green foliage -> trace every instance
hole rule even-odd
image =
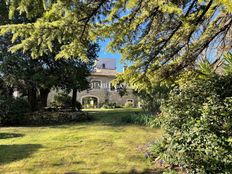
[[[205,58],[201,60],[198,64],[198,69],[202,75],[203,77],[208,76],[214,73],[213,65],[211,65],[208,59]]]
[[[187,67],[191,67],[196,64],[200,54],[212,44],[224,47],[214,38],[219,38],[223,36],[229,49],[231,42],[230,35],[223,32],[227,29],[231,30],[231,10],[232,2],[228,0],[224,1],[202,0],[204,1],[186,0],[187,1],[143,0],[128,1],[118,0],[115,4],[107,17],[107,23],[103,23],[100,30],[103,37],[111,37],[111,42],[109,45],[109,50],[114,51],[119,51],[123,57],[122,61],[128,61],[133,63],[129,66],[125,72],[118,77],[123,80],[137,90],[152,90],[153,84],[167,78],[175,76],[184,71]],[[222,17],[223,23],[218,24]],[[126,10],[126,14],[121,12]],[[223,49],[223,51],[228,51],[228,49]]]
[[[116,103],[105,102],[101,104],[101,108],[106,109],[113,109],[117,107],[116,104]]]
[[[7,95],[7,90],[6,85],[4,81],[0,75],[0,96],[2,97],[6,97]]]
[[[9,18],[12,20],[7,24],[12,23],[11,28],[6,25],[0,27],[1,34],[12,33],[12,42],[17,43],[10,49],[13,53],[20,49],[24,52],[30,50],[32,58],[39,57],[49,54],[55,50],[56,50],[56,43],[60,43],[59,50],[54,57],[58,59],[62,58],[79,57],[82,61],[87,62],[89,61],[86,48],[90,40],[89,37],[90,24],[86,21],[89,19],[85,19],[92,9],[93,11],[98,4],[89,5],[86,1],[66,1],[64,2],[60,1],[26,0],[16,0],[12,1],[4,0],[5,4],[7,4],[7,11],[4,12],[9,14]],[[14,22],[13,19],[19,14],[21,16],[25,17],[29,20],[26,22]]]
[[[18,53],[12,54],[8,53],[6,48],[10,46],[11,44],[5,41],[8,38],[0,38],[0,40],[4,39],[4,44],[1,45],[0,50],[2,50],[2,55],[0,64],[0,68],[1,78],[0,85],[2,80],[4,85],[7,88],[15,88],[25,95],[34,100],[34,103],[42,103],[38,106],[31,106],[32,111],[37,110],[35,109],[46,107],[47,103],[47,97],[49,92],[52,87],[58,87],[69,91],[75,89],[79,91],[89,88],[89,83],[87,79],[93,67],[93,64],[97,56],[98,45],[94,43],[90,43],[86,49],[89,62],[87,63],[82,62],[79,58],[75,58],[64,60],[54,60],[54,54],[50,54],[39,58],[41,59],[33,59],[27,54]],[[31,93],[26,92],[31,89],[35,89],[33,97],[32,97]],[[36,100],[39,100],[43,98],[42,102]],[[33,103],[31,100],[30,105]],[[37,92],[40,91],[40,93]]]
[[[51,104],[53,107],[62,108],[68,108],[72,107],[72,97],[70,96],[65,92],[61,92],[55,95]],[[76,108],[79,110],[83,109],[82,108],[82,106],[80,102],[76,101]]]
[[[36,112],[32,113],[29,113],[24,115],[24,119],[20,121],[18,125],[52,125],[68,123],[83,122],[90,121],[94,118],[92,116],[87,113],[83,112]]]
[[[53,99],[52,106],[56,107],[60,107],[64,108],[71,107],[72,103],[71,102],[72,99],[71,96],[68,95],[68,94],[64,92],[59,92],[61,93],[56,94]]]
[[[78,109],[76,110],[81,111],[83,109],[82,104],[78,101],[76,101],[75,106],[76,104],[75,109]]]
[[[124,106],[126,108],[133,108],[134,107],[134,103],[128,102],[126,102]]]
[[[94,1],[80,1],[72,0],[68,1],[16,0],[5,0],[1,3],[6,7],[6,11],[1,11],[4,15],[8,13],[11,20],[0,26],[0,35],[11,34],[11,39],[16,44],[9,49],[13,52],[20,50],[24,52],[30,51],[32,57],[40,57],[54,52],[55,59],[77,57],[84,62],[88,62],[87,49],[87,44],[100,38],[110,38],[109,51],[119,51],[123,56],[123,61],[127,61],[132,62],[131,66],[126,70],[123,77],[125,81],[134,87],[139,89],[150,88],[154,82],[162,80],[159,78],[165,78],[176,75],[187,67],[195,63],[201,53],[208,48],[209,45],[222,46],[226,42],[226,46],[230,48],[231,45],[229,32],[224,32],[230,30],[231,26],[231,18],[232,4],[231,0],[204,0],[200,1],[190,0],[178,0],[174,1],[158,0],[128,0],[108,1],[104,0]],[[27,20],[17,21],[12,20],[16,17],[28,18]],[[221,39],[225,42],[219,42],[216,38]],[[58,49],[54,46],[58,45]]]
[[[120,118],[122,119],[122,122],[133,124],[135,124],[142,125],[147,127],[154,128],[159,126],[159,122],[157,118],[153,114],[147,113],[134,113],[136,114],[131,114],[131,115]]]
[[[0,124],[7,125],[17,125],[23,118],[25,113],[29,112],[30,111],[28,102],[23,98],[18,98],[16,99],[7,97],[9,98],[7,98],[1,97],[0,102]]]
[[[231,139],[232,131],[232,88],[231,90],[232,80],[231,76],[220,76],[216,75],[205,79],[198,79],[179,87],[174,88],[171,92],[168,99],[164,103],[161,109],[162,113],[160,118],[162,127],[164,129],[165,133],[164,139],[159,143],[154,145],[154,156],[161,158],[167,163],[181,166],[191,173],[199,173],[203,174],[210,173],[230,173],[232,166],[232,156],[231,152],[232,148],[232,143]]]
[[[121,97],[122,97],[126,95],[128,95],[128,94],[126,86],[122,85],[118,85],[117,87],[117,91]]]
[[[169,91],[172,90],[170,89],[172,88],[167,85],[158,84],[153,88],[152,92],[149,92],[144,90],[138,93],[138,94],[142,101],[142,108],[146,111],[151,112],[155,114],[159,114],[160,112],[160,108],[162,101],[168,98]]]
[[[69,59],[56,60],[55,56],[61,51],[62,44],[56,39],[51,41],[53,35],[44,28],[37,38],[42,43],[29,45],[32,40],[25,44],[28,46],[30,45],[31,55],[24,48],[23,52],[9,52],[9,48],[13,46],[13,42],[20,43],[25,37],[23,36],[30,29],[26,27],[21,30],[26,30],[22,33],[20,32],[12,37],[12,32],[7,32],[6,35],[0,37],[0,75],[8,91],[9,95],[13,89],[17,88],[23,95],[27,95],[30,105],[32,111],[45,107],[46,107],[48,94],[52,87],[57,87],[68,90],[75,90],[80,91],[89,87],[88,79],[86,79],[93,67],[93,64],[97,56],[98,46],[97,44],[86,40],[81,43],[85,53],[84,56],[88,58],[87,64],[81,59],[85,59],[83,57],[73,56],[68,57]],[[51,10],[53,2],[33,1],[28,0],[24,1],[12,1],[4,0],[0,2],[0,25],[5,25],[6,24],[25,25],[29,24],[30,25],[38,19],[43,16],[47,18],[43,13],[47,10]],[[34,51],[43,52],[43,54],[36,55],[41,59],[33,59]],[[49,49],[45,48],[43,44],[44,40],[46,37]],[[53,11],[54,17],[49,16],[54,19],[56,15],[63,15],[59,13],[55,13],[59,11],[58,8],[56,12]],[[48,32],[46,36],[41,36],[45,33]],[[52,53],[47,50],[52,49]],[[7,18],[7,14],[9,14],[9,19]],[[66,43],[64,40],[63,44]],[[60,10],[64,12],[61,8]]]
[[[178,172],[174,170],[170,170],[170,169],[167,171],[163,172],[163,174],[178,174]]]
[[[226,74],[232,74],[232,53],[230,52],[228,52],[224,57],[224,69]]]

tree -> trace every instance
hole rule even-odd
[[[8,55],[3,57],[3,60],[0,66],[0,72],[2,73],[4,81],[10,86],[12,90],[16,88],[17,89],[24,95],[28,96],[28,102],[30,103],[30,107],[32,111],[34,111],[38,109],[38,97],[37,99],[38,93],[38,86],[41,85],[43,79],[44,83],[49,82],[51,83],[51,79],[48,80],[49,79],[45,76],[46,72],[42,69],[40,62],[36,60],[32,60],[29,56],[25,55],[16,54],[14,55],[8,56]],[[46,81],[47,78],[48,81]]]
[[[52,69],[52,72],[58,74],[56,73],[60,74],[58,79],[59,83],[56,86],[69,92],[72,91],[72,107],[75,111],[76,108],[76,104],[77,92],[89,88],[89,82],[87,78],[90,74],[90,72],[93,70],[93,66],[96,59],[99,48],[98,44],[94,43],[90,43],[87,50],[88,63],[83,62],[79,59],[71,58],[72,59],[67,59],[53,60],[54,64],[54,69]]]
[[[62,58],[79,57],[83,61],[88,62],[87,51],[87,46],[90,40],[88,31],[89,33],[90,24],[86,20],[90,19],[85,19],[98,3],[94,4],[87,4],[91,2],[73,1],[47,1],[39,0],[15,1],[11,1],[5,0],[5,2],[8,6],[9,12],[9,18],[13,19],[15,14],[19,14],[26,15],[29,20],[37,19],[35,22],[30,22],[12,23],[11,27],[6,27],[9,25],[2,26],[1,34],[8,33],[12,33],[17,32],[17,34],[13,34],[12,41],[14,42],[18,40],[18,39],[22,39],[20,43],[13,48],[12,49],[13,52],[22,48],[23,48],[23,51],[31,50],[31,55],[33,58],[38,57],[53,51],[57,45],[53,43],[59,43],[60,47],[58,52],[56,54],[56,59]]]
[[[28,100],[31,106],[31,110],[33,111],[47,106],[47,98],[50,91],[52,87],[61,88],[67,90],[74,90],[73,101],[73,107],[75,106],[76,98],[76,92],[83,90],[88,88],[89,84],[87,77],[91,70],[93,63],[97,56],[98,44],[90,44],[88,51],[89,60],[92,60],[87,63],[82,62],[81,60],[77,58],[62,60],[55,60],[52,54],[42,57],[39,59],[33,59],[29,56],[25,54],[12,54],[9,58],[9,56],[2,57],[3,61],[0,65],[0,71],[2,74],[4,81],[11,85],[13,90],[15,87],[23,93],[27,91],[25,95],[28,95]]]
[[[111,42],[110,47],[113,51],[119,50],[123,56],[123,60],[129,60],[133,62],[132,66],[128,68],[126,72],[122,75],[126,82],[133,84],[135,88],[150,90],[152,90],[157,81],[168,78],[179,73],[181,71],[188,67],[193,65],[198,58],[200,54],[210,46],[214,44],[216,46],[222,46],[226,43],[228,47],[231,45],[229,38],[232,24],[230,11],[231,9],[231,2],[223,3],[219,3],[216,1],[202,1],[202,3],[195,1],[142,1],[131,1],[131,4],[122,4],[118,3],[117,10],[112,12],[113,24],[103,27],[102,31],[109,30],[113,33],[105,33],[106,36],[111,37],[113,41]],[[125,9],[125,5],[130,5],[131,11],[120,18],[120,10]],[[123,27],[123,31],[119,29]]]
[[[11,39],[11,33],[8,33],[0,38],[0,44],[1,42],[0,51],[1,54],[0,59],[0,71],[1,77],[7,90],[8,95],[12,96],[14,88],[16,88],[22,92],[23,94],[27,96],[32,111],[36,110],[39,108],[47,106],[47,98],[50,91],[52,87],[64,87],[68,89],[74,89],[74,91],[86,89],[88,87],[88,83],[86,78],[89,74],[91,70],[93,63],[97,56],[98,46],[96,43],[91,43],[85,39],[85,47],[86,55],[84,55],[88,57],[88,62],[83,62],[81,57],[68,57],[73,59],[61,60],[58,61],[54,58],[58,51],[59,52],[61,47],[59,43],[54,41],[53,44],[54,45],[52,53],[46,54],[46,52],[38,59],[32,59],[31,55],[27,53],[18,52],[12,53],[8,52],[8,48],[12,46]],[[7,14],[10,14],[12,11],[12,6],[5,1],[0,1],[0,14],[1,12],[0,21],[0,25],[9,24],[15,24],[35,22],[37,17],[41,16],[43,11],[36,9],[36,15],[28,16],[15,12],[13,17],[9,19]],[[20,43],[22,38],[18,38],[15,42]],[[74,105],[75,103],[74,99],[73,101]],[[35,5],[34,2],[31,4]],[[76,98],[74,94],[74,98]]]
[[[195,63],[199,56],[201,54],[211,46],[220,48],[221,53],[231,48],[232,4],[231,0],[205,0],[201,1],[193,0],[122,0],[112,1],[108,0],[90,1],[70,1],[16,0],[11,1],[5,0],[10,10],[9,14],[10,18],[14,18],[14,14],[18,12],[25,15],[30,19],[36,19],[35,22],[4,25],[0,27],[0,34],[13,33],[12,41],[17,41],[19,38],[23,40],[11,48],[11,51],[23,50],[24,51],[31,50],[32,57],[40,56],[53,50],[55,40],[61,44],[60,49],[55,58],[81,57],[83,61],[88,61],[86,54],[86,41],[98,38],[104,38],[109,37],[112,41],[109,46],[110,51],[119,51],[123,56],[123,60],[132,62],[132,65],[124,72],[124,80],[129,83],[140,88],[144,88],[163,78],[167,78],[176,75],[187,67]]]

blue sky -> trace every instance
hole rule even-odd
[[[101,41],[99,42],[100,48],[100,52],[98,53],[98,57],[101,58],[115,58],[116,60],[116,64],[117,70],[118,72],[122,72],[123,68],[123,66],[124,65],[120,64],[120,61],[121,55],[117,53],[111,53],[107,51],[107,46],[109,42],[108,38],[107,40],[103,41]]]
[[[100,52],[99,50],[98,57],[101,58],[115,58],[116,60],[116,64],[117,70],[118,72],[122,72],[123,70],[123,66],[120,62],[121,56],[119,53],[111,53],[107,51],[107,46],[109,42],[109,39],[104,40],[106,41],[101,41],[99,42],[100,48]],[[212,49],[207,53],[207,57],[210,62],[214,61],[217,56],[216,51],[216,49]]]

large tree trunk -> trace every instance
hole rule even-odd
[[[38,109],[37,104],[37,89],[34,87],[32,87],[28,89],[28,100],[30,107],[30,109],[32,112],[37,110]]]
[[[72,109],[75,110],[76,110],[76,103],[77,93],[77,89],[75,88],[73,89],[72,98]]]
[[[50,91],[50,88],[40,88],[40,107],[42,108],[47,107],[47,103],[48,95]]]

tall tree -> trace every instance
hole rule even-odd
[[[63,1],[57,0],[52,1],[36,0],[5,0],[10,10],[9,17],[13,18],[15,13],[19,13],[25,15],[30,19],[35,18],[35,22],[4,25],[0,26],[0,34],[12,33],[12,42],[17,41],[18,38],[22,39],[21,43],[17,43],[9,50],[14,51],[21,50],[25,51],[30,50],[33,57],[37,57],[53,51],[54,45],[54,41],[58,41],[61,45],[60,49],[55,58],[81,57],[83,61],[88,61],[86,54],[86,45],[88,40],[99,38],[111,38],[111,42],[108,48],[112,51],[118,51],[123,55],[123,60],[132,62],[132,64],[125,72],[123,77],[125,81],[139,88],[149,87],[158,80],[172,76],[177,74],[187,67],[195,63],[200,54],[212,47],[220,48],[220,51],[224,52],[231,48],[232,4],[231,0],[135,0],[103,0],[95,1],[89,0],[85,1],[67,0]]]
[[[12,53],[8,52],[8,48],[12,47],[11,39],[12,33],[10,31],[5,35],[0,37],[0,74],[9,95],[13,95],[13,89],[17,88],[27,95],[32,111],[36,110],[40,107],[45,107],[47,104],[47,97],[52,87],[63,87],[76,89],[74,91],[86,89],[89,86],[86,78],[90,71],[94,61],[97,57],[98,45],[89,41],[85,40],[85,44],[83,48],[88,58],[88,63],[83,62],[83,57],[69,57],[70,59],[57,61],[54,57],[61,49],[61,44],[56,41],[52,40],[53,49],[53,53],[45,51],[38,59],[32,59],[30,54],[27,53],[17,52]],[[9,2],[6,0],[0,1],[0,25],[10,24],[14,25],[18,25],[32,23],[42,16],[44,11],[42,6],[42,2],[31,1],[31,15],[25,14],[26,13],[21,14],[20,11],[15,11],[14,6],[18,2]],[[24,40],[19,36],[15,41],[19,43]],[[64,39],[62,42],[64,44],[70,42]],[[22,4],[28,5],[26,1]],[[10,18],[7,17],[9,13]],[[67,73],[63,72],[67,70]]]
[[[112,41],[109,46],[112,51],[119,50],[123,56],[123,60],[128,60],[133,62],[132,66],[120,77],[139,89],[148,88],[152,90],[157,81],[176,75],[188,67],[193,65],[202,53],[207,50],[209,51],[212,46],[224,51],[231,48],[232,44],[231,40],[232,28],[232,15],[231,13],[232,1],[226,1],[207,0],[201,1],[194,0],[174,1],[164,1],[134,0],[123,4],[118,1],[116,10],[111,12],[110,17],[107,21],[112,21],[111,25],[102,28],[103,31],[111,30],[111,33],[106,32],[105,36],[111,37]],[[120,16],[122,10],[124,11],[129,8],[129,13]]]
[[[56,85],[56,87],[63,89],[67,91],[72,91],[72,107],[75,111],[76,105],[77,92],[84,90],[88,88],[89,88],[89,82],[87,78],[90,74],[93,69],[93,66],[96,59],[99,48],[98,44],[94,43],[90,43],[88,46],[87,51],[88,63],[84,62],[80,59],[75,58],[65,59],[55,60],[53,57],[51,68],[52,74],[54,74],[57,78],[58,76],[58,82]],[[45,60],[49,61],[49,58]],[[59,74],[59,76],[56,75]]]
[[[73,90],[75,94],[73,97],[75,101],[73,101],[73,107],[75,108],[76,97],[76,92],[82,90],[87,89],[89,85],[87,77],[90,73],[93,63],[97,56],[98,46],[97,44],[90,44],[88,51],[88,56],[90,61],[87,63],[82,62],[80,59],[76,58],[61,60],[55,60],[53,55],[49,55],[42,57],[39,59],[33,59],[29,56],[25,54],[14,54],[2,57],[2,61],[0,65],[0,70],[2,77],[6,84],[12,85],[10,89],[16,88],[22,91],[28,91],[24,94],[28,96],[28,101],[31,107],[31,110],[34,111],[42,107],[42,108],[47,106],[47,101],[48,95],[52,87],[61,88],[67,90]]]

